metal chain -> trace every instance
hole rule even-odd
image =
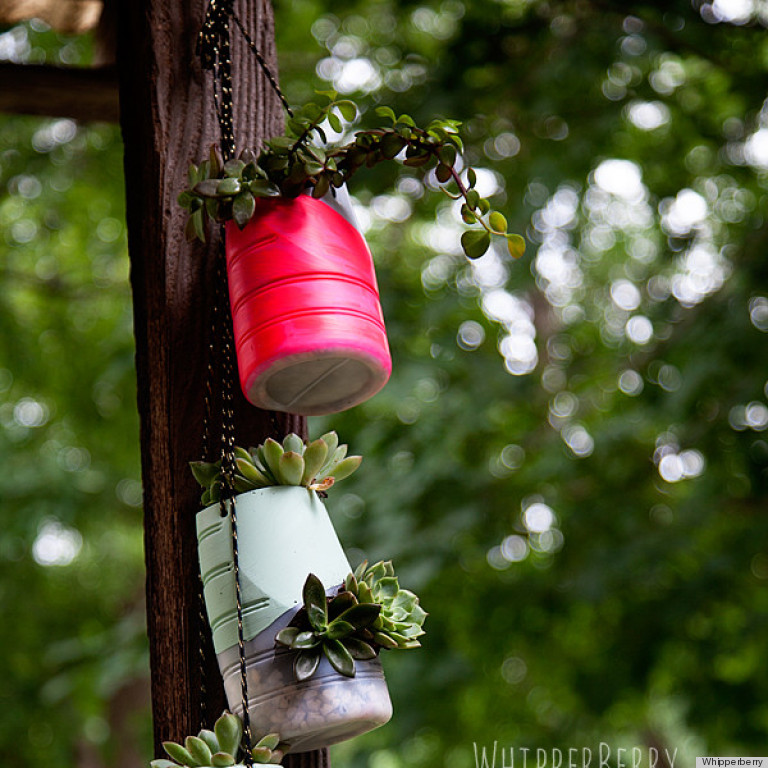
[[[245,765],[253,765],[251,750],[252,738],[250,722],[244,635],[242,597],[240,578],[237,512],[234,490],[235,460],[234,388],[235,366],[235,354],[226,278],[225,232],[222,224],[217,254],[215,298],[213,312],[208,376],[210,384],[213,379],[214,341],[220,340],[219,362],[221,410],[220,455],[222,480],[220,508],[222,516],[230,515],[231,523],[241,685],[244,758]],[[221,134],[221,151],[225,161],[234,157],[236,145],[233,122],[233,92],[230,29],[231,19],[234,15],[233,0],[210,0],[198,42],[203,68],[212,70],[214,102]],[[204,448],[207,454],[210,441],[209,423],[212,418],[212,386],[207,386],[205,391],[206,405],[204,432]],[[260,63],[268,79],[274,80],[265,63]],[[201,662],[204,653],[201,623]],[[245,33],[238,19],[238,27]],[[249,41],[252,51],[256,47]]]

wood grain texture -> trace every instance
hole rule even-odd
[[[207,245],[184,242],[184,216],[175,199],[185,184],[188,162],[202,158],[219,137],[213,108],[210,75],[202,73],[194,50],[206,3],[202,0],[135,0],[119,4],[118,59],[122,131],[124,136],[128,231],[131,262],[144,491],[148,629],[150,642],[154,728],[157,756],[163,739],[181,740],[201,727],[201,700],[207,704],[206,726],[224,709],[223,688],[211,653],[206,673],[199,664],[198,585],[195,527],[199,491],[188,469],[188,462],[201,457],[207,353],[218,233],[212,232]],[[234,32],[235,130],[238,146],[257,146],[260,139],[279,132],[283,121],[279,105],[239,34]],[[249,445],[289,431],[307,432],[304,418],[260,411],[246,403],[237,386],[236,408],[237,441]],[[266,0],[237,0],[236,9],[265,58],[274,66],[275,55],[272,11]],[[295,768],[328,765],[326,751],[300,756]]]
[[[117,122],[119,118],[118,81],[116,68],[109,66],[90,68],[59,67],[48,65],[34,65],[3,62],[0,66],[0,111],[9,113],[72,118],[81,121]]]

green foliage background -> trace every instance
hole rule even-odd
[[[426,195],[412,172],[382,169],[360,178],[354,190],[375,256],[394,360],[393,379],[375,399],[345,414],[312,421],[312,432],[334,427],[367,461],[328,501],[350,559],[393,557],[403,584],[417,591],[430,613],[424,650],[385,658],[396,714],[391,725],[335,749],[336,764],[385,768],[474,765],[473,742],[511,747],[654,746],[678,750],[678,764],[702,754],[761,754],[768,742],[768,677],[764,661],[768,624],[766,332],[768,328],[766,78],[768,43],[761,16],[727,20],[728,3],[484,0],[431,2],[301,0],[276,6],[282,84],[294,104],[330,82],[360,102],[365,125],[383,102],[424,122],[439,114],[464,120],[471,162],[496,192],[495,203],[530,241],[527,256],[511,264],[500,250],[469,266],[458,250],[458,220],[447,199]],[[0,453],[3,459],[0,547],[0,749],[20,763],[126,766],[149,754],[138,444],[119,136],[115,127],[5,116],[0,123]],[[88,61],[88,40],[61,39],[37,23],[3,32],[0,48],[16,59]]]

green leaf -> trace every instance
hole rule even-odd
[[[376,585],[376,597],[382,601],[393,600],[399,591],[399,586],[397,578],[393,576],[386,576],[379,580]]]
[[[375,109],[376,115],[390,119],[393,123],[393,124],[397,122],[396,114],[390,107],[386,106],[380,106]]]
[[[325,589],[318,577],[310,573],[307,578],[303,587],[303,603],[312,627],[318,631],[323,631],[327,626],[327,603]]]
[[[263,764],[268,763],[272,755],[272,750],[266,747],[255,746],[251,751],[252,756],[255,762],[259,764]]]
[[[344,646],[355,660],[369,660],[376,657],[376,653],[372,646],[367,643],[366,642],[355,637],[348,637],[341,640]]]
[[[320,647],[310,650],[303,650],[298,653],[294,662],[294,675],[297,681],[301,682],[310,678],[316,671],[320,661],[321,655]]]
[[[233,197],[240,192],[241,187],[239,179],[235,178],[225,178],[218,181],[216,191],[217,196]]]
[[[480,212],[484,215],[488,213],[491,209],[490,202],[485,198],[478,198],[477,205]]]
[[[312,197],[316,199],[322,198],[327,193],[330,188],[330,180],[328,176],[324,174],[319,176],[312,191]]]
[[[206,197],[216,197],[218,193],[218,189],[219,181],[216,179],[207,179],[196,184],[193,191],[199,195]]]
[[[345,589],[352,593],[356,592],[357,588],[357,580],[354,573],[349,573],[345,580]]]
[[[356,630],[355,626],[341,618],[339,618],[330,623],[327,630],[327,638],[332,640],[339,639],[351,634]]]
[[[208,746],[212,753],[216,753],[220,751],[220,746],[214,732],[207,729],[202,729],[198,735]]]
[[[265,747],[270,750],[273,750],[277,748],[280,742],[280,738],[279,734],[275,733],[270,733],[261,738],[255,746],[258,747]]]
[[[350,608],[358,604],[356,597],[349,591],[343,591],[332,599],[328,607],[329,620],[333,620],[339,617]]]
[[[276,642],[287,647],[293,647],[293,644],[300,632],[299,628],[295,627],[286,627],[278,632],[275,638]]]
[[[445,183],[452,178],[452,168],[442,163],[439,163],[436,169],[436,176],[437,180],[441,183]]]
[[[298,633],[291,647],[295,649],[310,649],[316,647],[320,642],[320,640],[313,631],[304,631]]]
[[[284,438],[282,444],[285,451],[291,451],[296,453],[303,454],[304,450],[304,442],[296,433],[289,433]]]
[[[344,119],[348,122],[353,122],[357,117],[357,108],[354,102],[347,100],[336,102],[336,106]]]
[[[341,674],[347,677],[354,677],[355,673],[355,663],[351,654],[343,644],[338,640],[328,640],[323,645],[323,652],[333,668]]]
[[[266,487],[272,485],[269,479],[262,473],[248,460],[238,457],[235,461],[239,472],[243,475],[244,478],[259,487]]]
[[[331,127],[335,132],[339,133],[343,132],[343,126],[338,116],[335,113],[331,112],[327,115],[328,122]]]
[[[214,726],[214,731],[222,752],[228,753],[232,755],[236,755],[242,738],[242,723],[239,717],[230,713],[226,713],[218,718]]]
[[[286,451],[279,457],[279,474],[282,485],[296,486],[300,485],[304,471],[305,466],[303,457],[294,451]]]
[[[337,482],[349,476],[357,470],[362,460],[362,456],[350,456],[337,463],[332,471],[334,477]]]
[[[201,242],[205,242],[205,232],[203,216],[203,209],[199,209],[193,213],[190,218],[195,235]]]
[[[468,224],[473,224],[477,222],[477,217],[466,204],[462,204],[461,209],[461,215],[464,222]]]
[[[499,234],[506,234],[507,228],[507,220],[500,212],[494,211],[490,213],[489,219],[489,223],[493,231]]]
[[[235,197],[232,208],[233,212],[233,219],[239,228],[243,229],[250,220],[255,210],[255,197],[248,191],[243,191]]]
[[[239,178],[246,164],[241,159],[229,159],[224,165],[222,169],[225,177],[230,178]]]
[[[226,768],[235,765],[235,760],[232,755],[222,752],[216,752],[212,757],[211,764],[213,768]]]
[[[521,257],[525,252],[526,245],[523,237],[517,234],[507,234],[507,242],[508,250],[511,256],[516,259]]]
[[[305,464],[304,473],[302,477],[301,484],[306,485],[310,483],[315,477],[325,462],[328,454],[328,446],[325,441],[321,439],[317,439],[309,444],[304,451],[304,460]]]
[[[466,203],[471,210],[473,210],[477,208],[480,201],[480,196],[478,192],[473,189],[469,189],[466,195]]]
[[[150,763],[151,768],[179,768],[178,763],[163,758],[152,760]]]
[[[477,176],[475,170],[472,168],[467,168],[467,175],[468,187],[471,189],[475,187],[477,182]]]
[[[374,641],[380,645],[384,648],[389,649],[394,649],[398,647],[398,643],[394,640],[387,634],[383,632],[374,632]]]
[[[204,766],[210,765],[212,754],[210,749],[204,740],[196,736],[188,736],[185,741],[185,747],[192,757],[196,760],[199,765]]]
[[[384,158],[388,159],[392,159],[398,155],[407,144],[407,141],[402,137],[395,133],[389,133],[381,139],[380,146],[381,152]]]
[[[220,464],[200,461],[189,462],[191,470],[196,481],[203,487],[207,488],[214,480],[219,471]]]
[[[338,620],[343,621],[351,625],[356,629],[368,628],[376,619],[379,615],[381,610],[381,605],[374,603],[360,603],[349,608],[339,616]]]
[[[168,741],[162,744],[167,754],[174,760],[183,765],[193,767],[198,765],[197,761],[192,756],[183,746],[174,742]]]
[[[463,233],[461,237],[461,245],[467,257],[471,259],[476,259],[483,255],[488,249],[490,245],[490,234],[484,230],[470,230]]]
[[[267,438],[263,445],[263,455],[269,470],[277,480],[280,476],[280,458],[284,452],[282,445],[272,438]]]
[[[248,188],[252,195],[256,197],[271,197],[279,195],[279,190],[273,183],[264,180],[259,179],[248,182]]]
[[[201,179],[199,173],[198,167],[194,164],[190,164],[188,171],[188,183],[190,188],[193,188]]]
[[[409,126],[409,127],[413,128],[417,127],[412,117],[406,114],[401,114],[397,119],[397,123]]]

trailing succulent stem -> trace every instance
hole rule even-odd
[[[389,107],[376,108],[377,116],[390,120],[391,126],[355,132],[354,141],[338,146],[329,146],[322,125],[327,122],[334,131],[341,133],[344,127],[342,119],[351,124],[357,117],[357,106],[349,100],[339,100],[335,91],[323,91],[318,94],[327,98],[326,105],[308,103],[286,122],[286,134],[268,141],[258,157],[252,150],[244,150],[240,157],[223,163],[214,147],[208,159],[197,166],[191,164],[188,175],[189,187],[179,195],[179,204],[190,212],[186,233],[188,238],[205,240],[205,218],[220,221],[233,220],[242,229],[255,213],[256,198],[274,196],[293,197],[310,190],[313,197],[321,198],[332,189],[341,187],[360,169],[401,157],[404,165],[435,171],[435,177],[449,197],[463,200],[461,211],[463,220],[470,228],[462,234],[461,245],[468,258],[477,258],[486,252],[494,235],[506,238],[509,253],[516,258],[523,254],[526,245],[520,235],[508,232],[506,219],[500,212],[492,210],[489,200],[481,197],[476,188],[477,177],[474,169],[466,168],[466,182],[458,175],[457,158],[464,148],[458,130],[461,123],[448,119],[435,119],[424,128],[418,127],[409,115],[398,115]],[[447,189],[453,183],[456,193]]]
[[[294,661],[294,675],[300,681],[310,678],[316,672],[323,654],[337,672],[348,677],[355,677],[355,660],[368,660],[374,658],[381,649],[407,649],[420,647],[419,637],[424,634],[423,626],[427,613],[421,608],[417,595],[400,588],[391,561],[377,563],[368,569],[366,561],[350,574],[335,596],[327,597],[325,588],[313,573],[308,576],[303,589],[303,605],[292,625],[280,631],[276,637],[276,642],[298,652]]]
[[[214,463],[198,461],[189,463],[195,478],[204,489],[201,500],[203,507],[219,501],[226,488],[230,487],[237,493],[278,485],[301,486],[320,492],[325,491],[338,481],[350,476],[360,466],[362,456],[347,456],[347,444],[339,445],[337,434],[332,431],[311,442],[305,441],[293,433],[286,436],[282,443],[270,438],[257,447],[246,450],[240,447],[234,448],[234,465],[230,470],[230,478],[225,477],[220,461]]]
[[[183,744],[168,741],[163,743],[163,747],[171,759],[161,759],[151,760],[151,768],[224,768],[230,766],[237,768],[245,768],[242,760],[245,756],[241,743],[243,732],[242,722],[238,716],[225,711],[216,722],[212,731],[203,728],[197,736],[188,736]],[[253,763],[279,765],[286,750],[280,743],[279,734],[267,734],[250,750]]]

